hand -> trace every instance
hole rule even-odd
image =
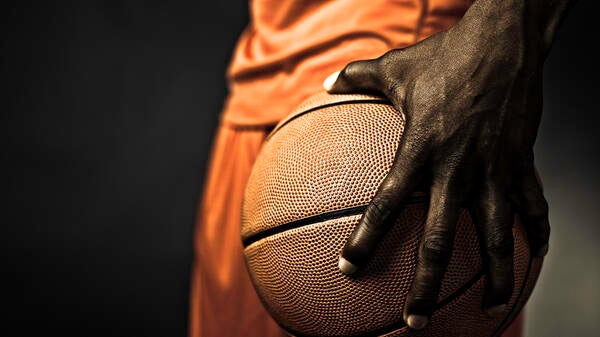
[[[487,276],[486,290],[483,301],[485,310],[492,315],[503,311],[513,291],[513,212],[518,212],[528,234],[532,255],[541,256],[547,253],[549,233],[548,207],[536,174],[533,156],[533,147],[541,115],[541,78],[544,52],[539,49],[541,37],[527,32],[522,22],[498,14],[492,15],[476,3],[459,23],[449,30],[435,35],[409,48],[391,51],[377,59],[353,62],[327,79],[323,85],[331,93],[370,92],[386,96],[407,118],[404,134],[393,165],[343,249],[339,266],[344,273],[349,274],[364,266],[401,209],[404,201],[420,186],[428,188],[430,203],[419,251],[417,269],[404,309],[404,319],[411,328],[420,329],[427,324],[436,304],[442,280],[451,255],[456,222],[461,207],[467,207],[477,227]]]

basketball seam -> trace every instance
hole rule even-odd
[[[349,216],[361,214],[365,211],[368,205],[361,205],[359,206],[351,207],[319,214],[294,221],[290,222],[255,233],[242,240],[243,247],[245,248],[254,243],[270,236],[317,223]],[[416,196],[412,196],[403,204],[408,205],[427,202],[429,198],[424,195],[420,195]]]
[[[270,236],[294,229],[330,220],[357,215],[364,212],[368,205],[362,205],[354,207],[329,212],[287,223],[281,226],[269,229],[255,234],[242,241],[245,248],[254,243]],[[529,281],[533,259],[531,252],[530,255],[524,279],[514,304],[492,336],[498,336],[508,328],[508,320],[517,315],[524,307],[519,305],[524,292],[524,289]],[[480,271],[456,291],[436,304],[435,312],[461,296],[485,275],[485,265]],[[367,333],[360,336],[367,337],[378,337],[406,327],[405,321],[400,321],[387,326]],[[414,196],[405,203],[408,205],[423,202],[428,200],[428,196],[423,195]],[[282,326],[284,330],[296,337],[316,337],[309,335],[304,335],[287,329]]]
[[[484,276],[484,272],[482,269],[471,278],[471,279],[463,284],[459,289],[442,300],[436,304],[434,311],[438,310],[450,303],[464,294],[476,283]],[[391,333],[395,331],[403,328],[407,326],[403,320],[379,329],[374,330],[360,335],[362,337],[379,337],[383,335]],[[319,336],[308,335],[304,335],[284,328],[285,331],[291,334],[296,337],[317,337]]]
[[[269,140],[273,135],[286,125],[297,118],[308,113],[318,110],[331,107],[343,105],[354,104],[377,104],[389,106],[393,106],[393,103],[380,99],[363,99],[361,100],[336,102],[317,106],[317,107],[310,108],[301,112],[297,113],[293,116],[285,120],[280,124],[276,126],[266,138],[265,142]]]
[[[500,336],[511,324],[507,324],[509,319],[514,319],[524,307],[524,305],[520,305],[520,302],[523,295],[525,289],[529,281],[529,279],[533,262],[533,256],[530,248],[530,254],[527,269],[522,283],[519,289],[519,293],[517,297],[513,306],[510,311],[505,317],[502,322],[498,327],[493,336]]]

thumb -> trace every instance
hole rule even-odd
[[[381,93],[380,86],[381,82],[376,59],[372,60],[357,61],[349,63],[342,71],[335,72],[326,78],[322,85],[327,92],[334,94],[356,93],[373,92]]]

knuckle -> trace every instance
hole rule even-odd
[[[410,292],[407,297],[407,306],[410,311],[429,312],[433,311],[438,296],[438,292],[433,289],[429,287],[423,286],[423,283],[415,282],[412,287]]]
[[[406,64],[405,53],[403,50],[391,50],[374,60],[374,66],[373,68],[379,75],[380,80],[383,87],[388,94],[404,97],[406,89],[406,71],[409,69]]]
[[[432,174],[432,195],[434,192],[439,203],[447,209],[449,208],[458,209],[461,196],[465,194],[466,184],[463,183],[463,177],[466,176],[465,172],[461,172],[453,167],[449,167],[445,164],[437,164],[435,170]]]
[[[421,249],[420,256],[423,262],[430,263],[437,265],[442,265],[447,264],[451,256],[452,250],[452,238],[451,233],[445,230],[432,230],[425,237]]]
[[[373,225],[387,218],[392,214],[393,210],[389,203],[385,201],[380,198],[375,198],[377,199],[372,200],[369,207],[368,212],[365,213],[365,222],[369,227],[373,227]]]
[[[549,222],[545,221],[540,224],[539,228],[534,228],[530,229],[530,235],[532,240],[536,241],[535,243],[539,245],[547,244],[549,242],[550,232],[550,227]]]
[[[541,218],[546,218],[548,215],[549,211],[549,207],[548,203],[545,198],[542,195],[538,200],[535,209],[538,211],[534,214]]]
[[[545,222],[542,234],[542,238],[544,242],[544,243],[548,243],[550,235],[551,229],[549,223],[550,222]]]
[[[491,233],[487,239],[487,243],[486,247],[489,254],[498,257],[503,258],[512,256],[514,248],[514,242],[512,235],[503,234],[499,233]]]
[[[509,298],[511,295],[514,288],[514,274],[512,268],[506,268],[506,266],[502,266],[497,268],[501,270],[495,270],[492,275],[489,279],[487,286],[490,291],[494,292],[496,297],[503,298]]]
[[[549,211],[549,207],[547,202],[545,198],[541,195],[536,198],[532,198],[530,205],[529,213],[528,215],[530,219],[537,222],[542,221],[548,218]]]

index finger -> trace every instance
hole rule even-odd
[[[367,207],[362,217],[347,241],[341,253],[338,266],[343,273],[351,274],[365,266],[373,254],[376,247],[393,222],[403,203],[413,192],[419,181],[419,171],[423,166],[424,152],[418,142],[411,142],[410,137],[406,137],[406,141],[402,141],[390,172],[380,185],[377,192]]]

